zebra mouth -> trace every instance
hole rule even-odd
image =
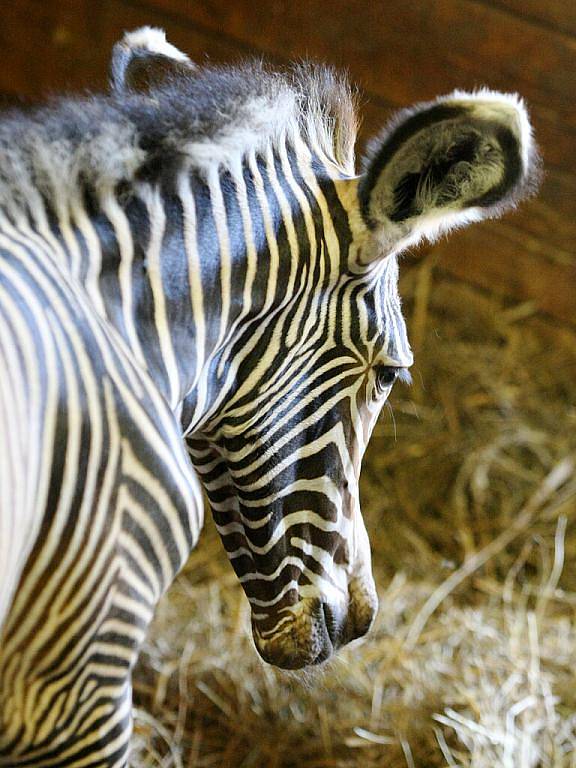
[[[329,659],[337,649],[349,642],[365,634],[368,630],[376,609],[373,603],[369,608],[363,607],[363,613],[370,617],[369,621],[356,622],[357,611],[351,606],[333,606],[321,599],[302,600],[290,618],[278,617],[278,630],[270,629],[264,630],[258,621],[252,620],[253,635],[256,648],[263,660],[273,665],[284,669],[295,670],[323,663]],[[270,628],[270,617],[265,624]]]
[[[287,621],[285,615],[278,620],[278,630],[263,630],[257,622],[253,622],[253,634],[256,647],[261,657],[270,664],[285,669],[294,670],[322,663],[331,657],[337,646],[337,629],[334,611],[324,602],[316,599],[311,606],[306,605],[298,611]],[[269,625],[270,617],[265,624]]]

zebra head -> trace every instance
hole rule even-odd
[[[330,70],[304,65],[278,75],[259,66],[209,71],[193,67],[157,40],[148,59],[141,39],[133,62],[126,44],[116,59],[116,87],[129,80],[163,80],[172,58],[171,89],[179,81],[230,121],[209,146],[197,142],[196,169],[188,189],[195,203],[197,257],[203,271],[213,270],[212,293],[203,297],[203,339],[214,337],[184,401],[181,417],[193,462],[202,476],[219,533],[251,606],[254,641],[263,658],[283,668],[299,668],[326,660],[336,648],[367,633],[377,608],[368,537],[359,506],[359,472],[369,436],[396,378],[406,377],[412,358],[398,296],[398,254],[424,237],[431,240],[449,229],[501,213],[531,189],[537,164],[530,124],[519,98],[484,90],[473,93],[458,92],[400,113],[370,146],[360,176],[353,170],[354,110],[348,86]]]

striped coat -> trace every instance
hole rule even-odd
[[[359,175],[354,162],[355,110],[349,86],[331,70],[302,64],[279,74],[260,64],[200,70],[157,31],[146,28],[127,35],[113,50],[111,94],[63,101],[25,113],[5,114],[0,130],[0,766],[125,766],[131,726],[131,671],[154,608],[195,545],[203,521],[202,486],[229,557],[250,602],[255,646],[264,659],[281,667],[298,668],[324,661],[336,648],[368,631],[377,606],[368,539],[360,512],[358,486],[361,459],[372,428],[395,380],[413,362],[398,297],[398,254],[418,240],[503,211],[533,187],[537,162],[526,112],[518,97],[487,92],[457,93],[399,114],[371,147]]]

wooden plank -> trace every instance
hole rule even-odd
[[[394,102],[408,102],[415,98],[428,98],[454,87],[468,87],[485,80],[496,87],[508,88],[515,83],[531,101],[567,107],[567,95],[574,95],[573,63],[576,45],[564,37],[497,8],[471,0],[389,0],[385,2],[332,0],[328,8],[324,0],[296,2],[289,0],[272,0],[256,3],[251,0],[196,0],[192,3],[183,3],[179,0],[147,0],[140,5],[173,13],[267,52],[279,53],[291,58],[312,54],[344,66],[350,66],[368,90],[383,95],[394,94]],[[389,86],[383,92],[383,81]]]
[[[562,265],[548,262],[531,252],[522,241],[518,241],[516,237],[509,237],[510,230],[500,224],[484,223],[451,235],[450,241],[443,241],[433,246],[438,257],[440,268],[465,281],[490,290],[497,294],[511,296],[520,301],[532,301],[537,309],[572,325],[576,325],[576,304],[574,299],[576,280],[576,264]]]
[[[6,93],[29,99],[34,99],[45,93],[76,86],[80,82],[75,75],[81,70],[89,48],[88,42],[90,38],[89,29],[91,3],[87,0],[63,0],[57,3],[52,0],[19,0],[19,2],[4,4],[0,29],[0,50],[2,54],[2,66],[0,70],[0,89]]]
[[[124,31],[146,24],[164,27],[175,44],[185,49],[196,61],[206,61],[208,56],[217,61],[236,59],[247,52],[246,47],[228,42],[210,31],[198,32],[190,24],[174,23],[162,13],[136,8],[118,0],[19,0],[6,6],[0,27],[0,47],[2,65],[0,69],[0,90],[9,97],[17,96],[29,100],[36,100],[48,94],[65,91],[96,90],[107,88],[108,68],[112,45],[122,37]]]
[[[526,19],[542,23],[550,28],[572,36],[576,36],[576,3],[572,0],[489,0],[489,3],[514,13]]]

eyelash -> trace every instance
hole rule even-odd
[[[375,375],[376,385],[379,391],[383,391],[392,386],[397,379],[399,379],[407,384],[411,384],[411,377],[407,369],[393,366],[380,365],[375,368]]]

